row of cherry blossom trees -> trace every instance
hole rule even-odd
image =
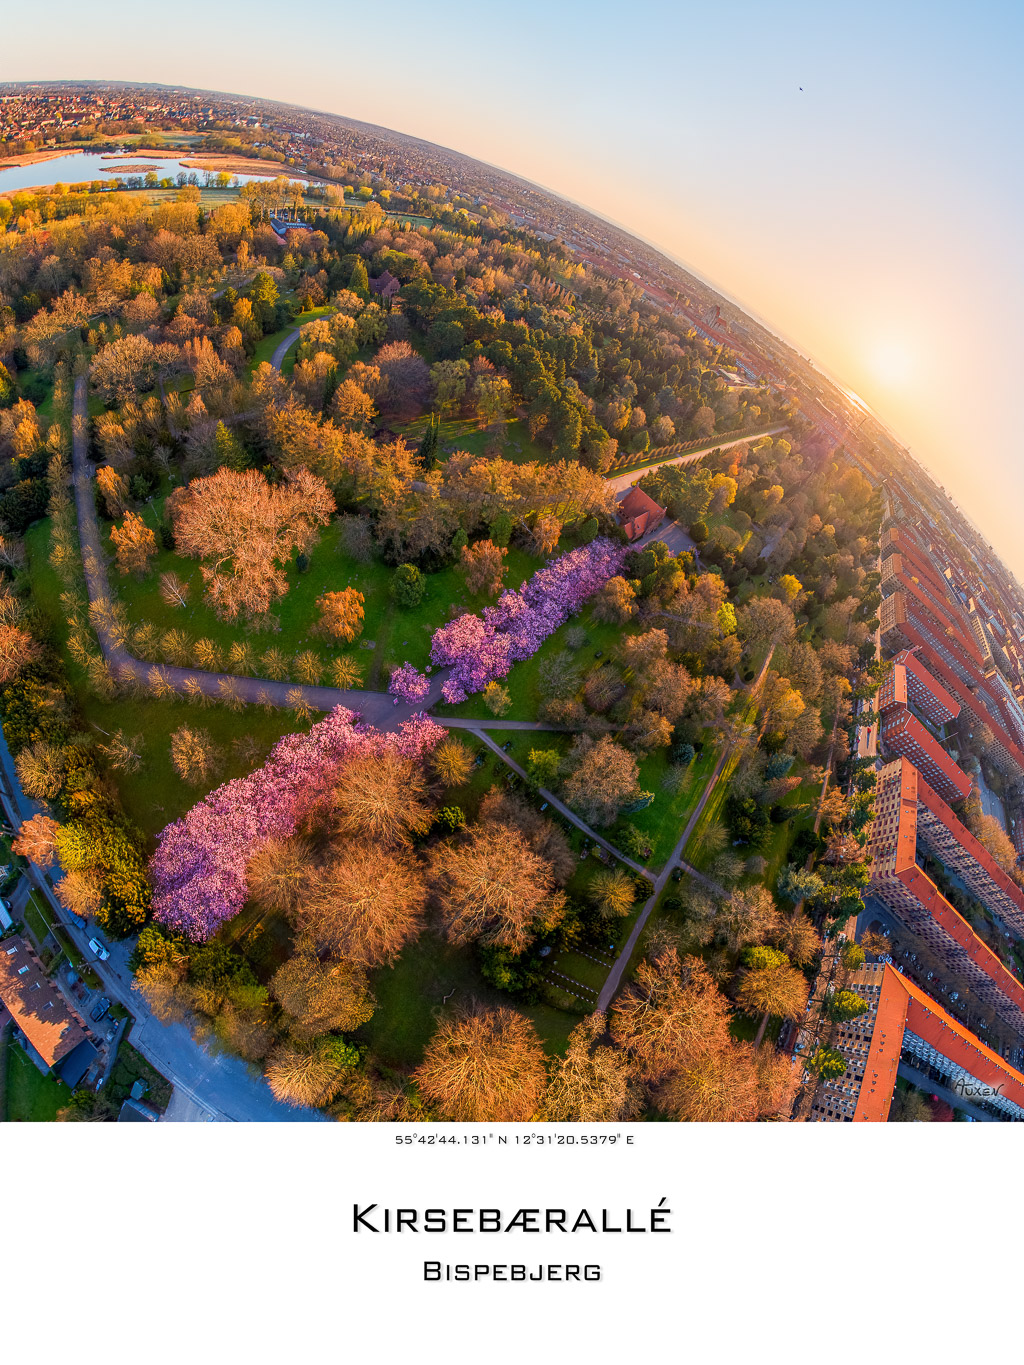
[[[518,591],[504,591],[496,606],[485,609],[482,617],[466,613],[438,630],[432,638],[432,663],[453,670],[441,689],[445,702],[460,703],[470,694],[481,691],[490,682],[506,676],[514,662],[531,657],[551,634],[582,607],[584,602],[620,571],[624,551],[605,538],[599,538],[590,544],[567,552],[536,572]]]
[[[384,734],[358,723],[355,713],[339,706],[307,733],[288,735],[277,743],[266,763],[254,773],[220,786],[162,832],[151,866],[154,888],[154,916],[158,923],[204,942],[240,910],[247,896],[246,865],[270,839],[289,837],[315,806],[326,800],[339,771],[355,756],[388,750],[410,758],[421,757],[434,748],[446,732],[424,716],[405,722],[396,733]]]

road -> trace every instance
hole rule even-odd
[[[725,441],[713,441],[705,447],[628,472],[607,479],[606,483],[615,490],[617,497],[626,491],[641,478],[647,474],[664,467],[692,463],[701,459],[715,449],[726,450],[736,445],[750,442],[787,430],[787,424],[780,423],[761,431]]]
[[[89,934],[68,922],[45,871],[31,863],[24,876],[46,901],[55,919],[102,981],[103,993],[125,1006],[137,1019],[129,1040],[146,1059],[210,1118],[221,1121],[320,1121],[322,1116],[315,1111],[294,1109],[276,1102],[261,1077],[238,1058],[210,1053],[194,1040],[183,1025],[164,1025],[153,1017],[142,997],[132,990],[129,966],[130,944],[113,944],[109,961],[99,961],[88,947]],[[13,829],[40,809],[21,789],[6,742],[0,728],[0,800]]]

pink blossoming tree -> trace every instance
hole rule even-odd
[[[389,749],[417,760],[433,749],[447,732],[425,717],[414,717],[390,735],[356,723],[356,714],[339,706],[307,733],[286,736],[276,744],[265,764],[251,775],[223,784],[162,832],[151,866],[154,890],[154,918],[169,929],[180,931],[194,941],[206,941],[243,907],[247,894],[246,869],[249,862],[271,837],[289,837],[312,810],[327,801],[340,770],[352,757]]]

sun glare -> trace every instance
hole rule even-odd
[[[869,347],[866,359],[868,368],[877,381],[891,388],[903,387],[914,375],[914,361],[910,348],[900,338],[879,338]]]

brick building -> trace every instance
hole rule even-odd
[[[867,1013],[841,1027],[835,1045],[848,1061],[845,1075],[819,1084],[807,1121],[814,1122],[887,1122],[900,1064],[926,1071],[937,1082],[1004,1122],[1024,1120],[1024,1076],[945,1011],[937,1002],[888,964],[866,964],[852,974],[849,986],[869,1004]]]
[[[925,828],[932,847],[940,848],[936,813],[918,821],[919,795],[926,808],[935,795],[922,788],[919,772],[904,758],[882,768],[876,790],[875,816],[868,845],[871,872],[867,890],[886,905],[894,916],[921,938],[950,971],[963,979],[975,995],[1016,1031],[1024,1035],[1024,987],[951,904],[917,862],[918,827]]]

